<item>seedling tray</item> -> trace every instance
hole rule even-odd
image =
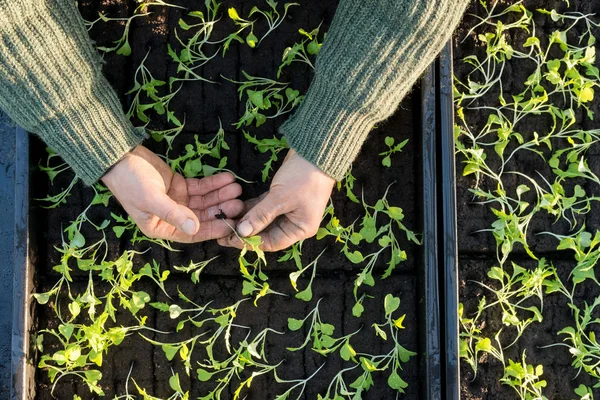
[[[408,162],[415,176],[399,175],[390,190],[394,196],[404,190],[404,185],[412,184],[415,192],[413,203],[406,211],[414,214],[414,231],[422,233],[423,245],[407,248],[414,267],[399,271],[392,280],[378,282],[380,290],[400,295],[407,321],[416,326],[407,329],[406,337],[412,337],[418,358],[406,365],[405,372],[409,380],[408,398],[441,399],[458,399],[458,356],[456,243],[454,197],[454,148],[453,137],[450,44],[438,59],[427,71],[418,87],[400,110],[401,115],[379,129],[388,134],[410,139],[412,155]],[[42,211],[33,199],[44,195],[46,188],[38,184],[40,172],[32,168],[43,153],[43,145],[35,139],[30,141],[23,129],[17,129],[17,142],[15,198],[15,243],[12,348],[11,361],[11,399],[51,398],[47,373],[35,368],[37,357],[30,333],[52,319],[37,304],[30,294],[51,288],[52,247],[61,231],[61,218],[58,213]],[[116,353],[104,377],[108,399],[115,393],[122,393],[126,382],[125,373],[133,363],[143,374],[136,381],[157,392],[158,396],[168,388],[169,370],[159,371],[154,368],[166,367],[169,363],[160,364],[161,350],[144,347],[147,343],[140,339],[132,345],[111,349]],[[347,284],[347,277],[355,276],[356,270],[341,271],[328,267],[339,260],[333,251],[315,280],[315,298],[327,296],[332,287],[343,283],[347,298],[352,286]],[[193,257],[196,262],[211,254],[217,246],[199,245],[185,247],[180,254],[152,248],[148,260],[155,259],[166,268]],[[207,272],[209,286],[215,295],[225,290],[240,291],[241,279],[233,269],[209,268]],[[290,305],[283,300],[273,298],[264,309],[258,308],[241,317],[241,323],[253,320],[266,323],[277,317],[278,311]],[[91,396],[84,384],[73,382],[53,394],[59,398],[70,398],[75,393],[84,398]],[[344,311],[347,299],[336,299],[330,296],[330,302],[322,313],[324,317],[331,320]],[[232,138],[232,147],[239,152],[233,169],[241,167],[247,162],[256,160],[238,139]],[[301,373],[315,361],[305,352],[302,359],[286,360],[286,371]],[[359,167],[381,161],[374,156],[380,147],[371,137],[365,148],[371,159],[358,160]],[[269,389],[269,381],[260,381],[253,386],[248,398],[264,399]],[[174,328],[168,318],[155,312],[148,320],[148,324],[155,324],[165,331]],[[360,321],[331,321],[346,334],[358,326]],[[387,385],[383,378],[366,394],[366,398],[384,398],[379,389]],[[236,265],[235,251],[223,251],[219,265]],[[267,273],[274,282],[285,281],[290,270],[275,271],[272,267]],[[411,116],[412,132],[392,132],[406,116]],[[315,387],[307,389],[306,398],[314,398],[327,382],[315,382]],[[285,309],[288,316],[302,317],[302,310],[312,310],[312,306],[300,309]],[[194,288],[187,276],[180,276],[176,282],[182,287]],[[71,208],[63,218],[68,221],[81,212]],[[376,339],[370,332],[361,341],[366,344]],[[330,363],[324,367],[324,372],[340,367]],[[113,237],[117,250],[126,244]],[[194,378],[192,373],[190,385],[194,398]],[[85,284],[85,279],[75,280],[74,285]],[[72,196],[84,198],[84,194],[77,192]],[[314,249],[310,248],[305,252],[311,255]],[[381,134],[376,142],[384,141]],[[223,282],[228,282],[229,287],[221,286]],[[361,330],[365,332],[371,328],[366,326]],[[261,191],[263,187],[248,190]]]

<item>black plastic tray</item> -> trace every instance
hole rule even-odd
[[[451,44],[447,43],[438,60],[426,70],[421,83],[421,107],[422,157],[421,180],[423,196],[421,229],[423,233],[422,259],[418,270],[420,309],[419,331],[428,333],[421,336],[419,353],[421,370],[420,389],[422,399],[459,399],[458,332],[457,308],[458,302],[456,238],[455,184],[452,85],[452,67]],[[29,197],[29,140],[26,132],[18,128],[16,134],[15,183],[13,306],[12,311],[12,349],[9,360],[0,359],[1,365],[11,365],[11,382],[4,386],[10,388],[10,399],[35,399],[35,367],[31,358],[29,333],[34,329],[34,305],[31,299],[34,288],[34,276],[32,254],[35,244],[30,242]]]

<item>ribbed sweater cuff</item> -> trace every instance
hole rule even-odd
[[[301,106],[293,117],[289,119],[279,128],[279,132],[286,137],[290,145],[297,153],[337,181],[342,180],[349,167],[360,151],[364,139],[372,129],[375,124],[375,118],[362,110],[345,105],[334,88],[329,88],[327,83],[316,77],[311,86],[309,92]]]
[[[299,154],[338,181],[342,178],[358,154],[363,143],[373,126],[391,116],[401,101],[421,74],[434,59],[451,35],[469,0],[341,0],[323,46],[315,64],[315,76],[303,102],[288,121],[281,126],[279,130]]]
[[[73,0],[0,0],[0,107],[17,123],[30,132],[37,134],[66,161],[86,184],[90,185],[97,181],[110,167],[144,139],[144,128],[134,128],[125,115],[117,95],[101,73],[101,60],[93,46]]]
[[[101,91],[96,93],[90,93],[81,106],[69,110],[65,113],[44,121],[32,131],[37,133],[67,162],[86,185],[91,185],[100,179],[105,172],[128,152],[142,142],[146,136],[144,127],[134,128],[124,115],[120,104],[111,93]]]

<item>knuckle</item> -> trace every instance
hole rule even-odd
[[[164,220],[172,225],[177,224],[178,224],[178,221],[176,221],[177,217],[177,214],[175,209],[171,209],[165,214],[164,219]]]
[[[158,239],[158,235],[152,230],[145,226],[139,226],[140,231],[147,237],[151,239]]]
[[[319,227],[319,225],[312,225],[306,229],[304,233],[305,233],[304,238],[309,238],[314,236],[317,234]]]
[[[254,215],[255,219],[259,224],[264,225],[262,226],[267,225],[271,222],[272,218],[272,211],[267,210],[260,208],[262,209],[257,209]]]

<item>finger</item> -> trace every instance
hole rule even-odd
[[[278,218],[263,231],[257,235],[261,237],[263,243],[260,247],[263,251],[272,252],[282,250],[292,245],[298,241],[308,237],[303,230],[288,219],[286,216]],[[221,246],[239,248],[243,248],[245,244],[234,233],[220,239],[217,241]]]
[[[158,193],[152,200],[149,206],[143,210],[148,213],[156,215],[161,220],[176,228],[184,234],[191,236],[198,232],[199,222],[193,211],[187,207],[178,203],[165,194]]]
[[[168,192],[167,191],[168,196],[176,202],[185,206],[188,201],[188,197],[186,184],[185,180],[182,176],[178,174],[174,174],[170,184]]]
[[[236,230],[243,237],[247,237],[255,235],[262,231],[274,221],[279,216],[289,211],[290,203],[286,201],[281,200],[270,191],[263,199],[246,213],[238,224]]]
[[[269,192],[266,192],[256,198],[254,198],[244,201],[244,213],[246,213],[251,209],[255,207],[258,203],[264,199],[268,193]]]
[[[242,194],[242,187],[237,183],[231,183],[227,185],[211,192],[205,195],[195,195],[190,198],[189,203],[189,208],[196,210],[204,210],[208,208],[236,198]]]
[[[234,221],[230,219],[218,219],[210,221],[206,221],[200,224],[200,228],[196,234],[192,237],[191,242],[200,242],[209,240],[218,239],[228,236],[232,233],[232,229],[235,225]]]
[[[216,219],[218,220],[206,221],[200,223],[199,229],[195,235],[188,235],[168,224],[163,221],[154,229],[152,237],[157,239],[161,239],[184,243],[196,243],[225,237],[232,233],[232,228],[235,224],[233,220],[228,219],[224,220]]]
[[[242,201],[237,199],[233,199],[235,200],[230,200],[215,206],[210,207],[204,210],[196,210],[194,211],[200,222],[208,221],[218,219],[217,215],[224,214],[225,216],[224,218],[234,219],[242,214],[244,209],[244,205]]]
[[[234,182],[235,182],[235,176],[231,173],[227,172],[223,172],[212,176],[206,177],[201,179],[191,178],[186,179],[188,194],[191,196],[202,196],[226,186]]]

